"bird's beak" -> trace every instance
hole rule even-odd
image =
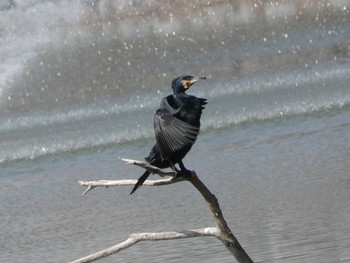
[[[205,80],[206,78],[206,76],[202,76],[198,77],[194,77],[190,80],[188,84],[188,88],[198,81],[201,80]]]

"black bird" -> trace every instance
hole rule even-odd
[[[207,77],[196,77],[187,75],[178,77],[172,81],[173,94],[163,98],[161,101],[160,108],[156,110],[154,118],[154,127],[156,142],[149,155],[145,160],[151,164],[161,169],[170,167],[178,174],[185,174],[189,172],[185,167],[182,160],[190,150],[196,139],[200,129],[200,120],[202,111],[207,103],[205,99],[186,94],[186,91],[196,82]],[[133,194],[144,182],[151,173],[147,170],[138,180],[130,194]],[[179,171],[174,164],[178,164],[181,170]]]

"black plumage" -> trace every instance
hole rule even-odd
[[[163,98],[160,105],[160,108],[156,110],[154,118],[154,127],[156,143],[151,150],[150,154],[144,159],[149,163],[162,169],[170,166],[176,173],[184,173],[188,172],[182,161],[193,145],[199,133],[200,127],[200,120],[202,112],[206,103],[206,99],[196,97],[196,96],[186,94],[186,91],[196,82],[206,77],[180,76],[172,81],[173,94]],[[138,180],[130,194],[134,193],[144,182],[151,173],[147,170]],[[175,167],[175,163],[179,165],[180,171]]]

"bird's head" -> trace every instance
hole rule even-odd
[[[185,76],[180,76],[176,78],[172,81],[172,87],[174,94],[179,93],[183,93],[188,89],[196,82],[203,79],[207,79],[206,78],[205,76],[197,77],[187,75]]]

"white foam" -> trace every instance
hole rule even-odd
[[[6,90],[11,87],[11,83],[15,80],[17,76],[23,74],[23,70],[26,63],[27,63],[37,55],[37,51],[40,50],[40,46],[50,43],[56,32],[66,25],[77,23],[85,17],[84,9],[85,5],[81,5],[78,1],[71,2],[62,0],[56,3],[49,1],[44,2],[40,1],[23,1],[17,0],[14,5],[0,5],[1,10],[0,21],[0,102],[1,103],[10,98],[3,98]]]

